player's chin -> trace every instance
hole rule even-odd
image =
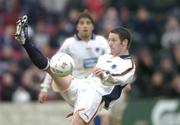
[[[83,33],[86,34],[90,34],[90,31],[88,30],[83,30]]]
[[[115,52],[113,48],[111,48],[111,52],[113,55],[117,52],[116,51]]]
[[[84,35],[89,35],[90,33],[90,32],[86,30],[82,33],[84,33]]]
[[[83,36],[85,38],[89,37],[91,35],[88,33],[84,33]]]

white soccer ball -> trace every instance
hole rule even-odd
[[[74,61],[72,57],[65,53],[58,53],[54,55],[50,60],[50,68],[51,72],[58,76],[63,77],[68,75],[71,74],[74,66]]]

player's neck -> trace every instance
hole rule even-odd
[[[113,56],[120,56],[125,55],[129,55],[129,51],[127,50],[125,51],[121,51],[117,53],[112,53]]]
[[[82,40],[86,42],[89,42],[90,40],[90,38],[83,38]]]
[[[91,37],[91,35],[83,35],[85,36],[78,34],[79,38],[83,41],[87,42],[90,41]]]

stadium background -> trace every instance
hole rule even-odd
[[[57,125],[61,124],[65,125],[68,120],[64,120],[65,112],[70,110],[68,106],[63,102],[61,97],[50,91],[47,104],[41,105],[37,103],[37,96],[40,89],[39,86],[45,74],[33,66],[27,55],[24,51],[15,41],[13,37],[15,30],[15,25],[18,17],[27,14],[29,18],[29,23],[30,27],[29,31],[31,38],[33,38],[37,45],[46,56],[51,57],[61,45],[63,40],[67,37],[73,35],[74,31],[74,22],[79,13],[86,9],[88,9],[93,15],[96,21],[95,32],[106,36],[109,30],[120,25],[128,28],[132,31],[133,37],[133,43],[131,47],[131,52],[136,62],[137,70],[136,80],[132,86],[132,89],[129,93],[128,106],[123,118],[123,125],[176,125],[180,124],[180,105],[179,101],[180,93],[180,0],[93,0],[0,0],[0,125],[19,125],[23,124],[30,125],[35,124],[42,125]]]

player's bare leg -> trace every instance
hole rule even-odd
[[[71,125],[86,125],[82,118],[79,116],[79,111],[77,111],[73,114],[72,118],[71,123]]]
[[[49,67],[46,71],[50,74],[53,79],[59,90],[63,91],[68,89],[71,83],[71,82],[73,79],[72,75],[65,76],[63,77],[59,77],[54,74],[53,74],[50,69]]]
[[[91,120],[89,124],[87,125],[94,125],[94,120],[95,119]]]
[[[48,58],[45,57],[36,47],[33,43],[34,42],[30,42],[28,36],[28,18],[27,16],[23,16],[22,18],[21,16],[17,22],[15,38],[17,42],[23,46],[28,54],[30,58],[34,64],[35,65],[40,69],[49,73],[55,82],[58,88],[63,91],[64,90],[66,90],[69,86],[73,77],[70,75],[69,75],[65,77],[59,77],[53,74],[50,70],[49,66],[49,62]]]
[[[72,122],[71,120],[71,125],[94,125],[93,122],[93,120],[90,121],[90,123],[85,123],[83,119],[79,116],[79,111],[77,111],[74,115],[73,113]]]

